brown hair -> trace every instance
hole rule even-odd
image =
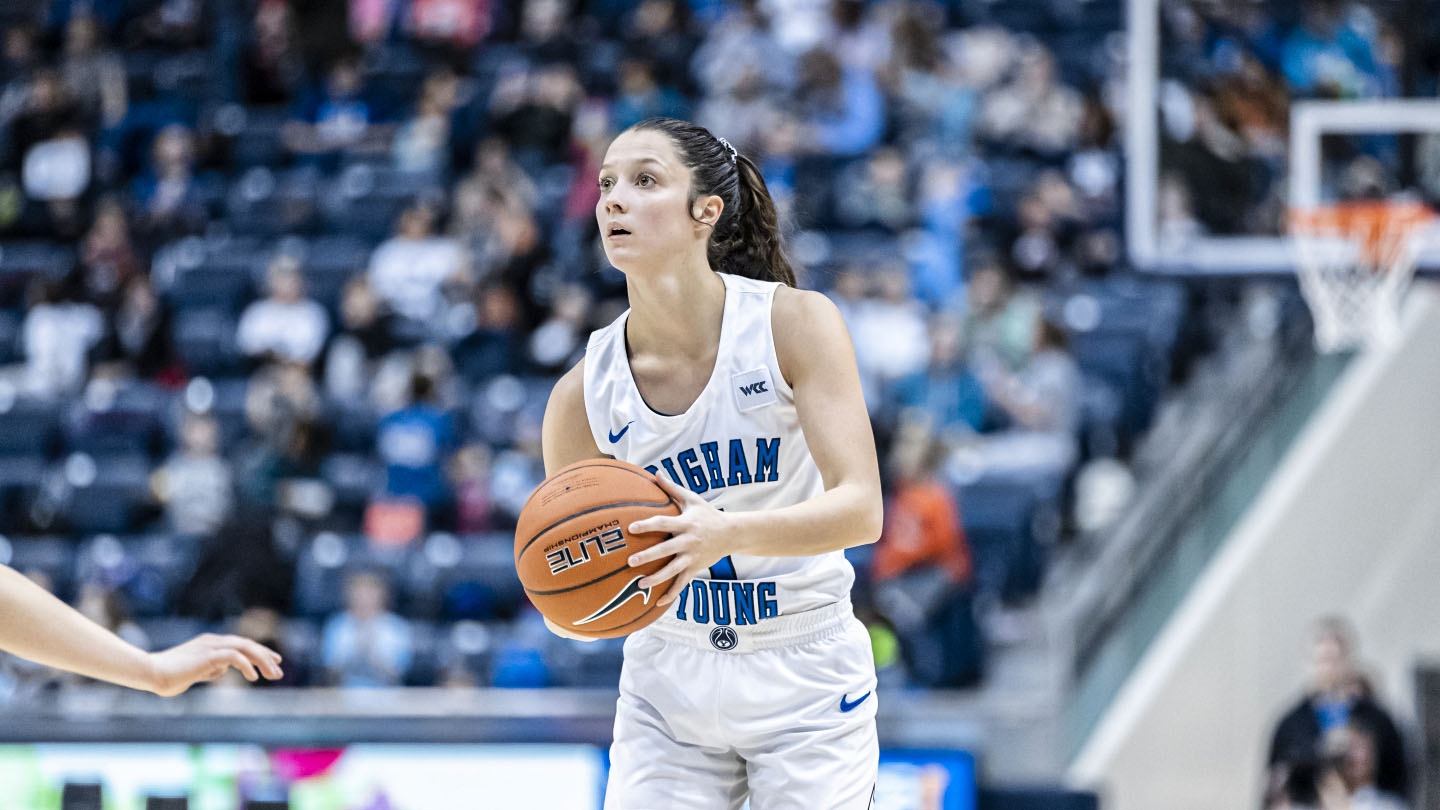
[[[630,130],[660,132],[671,140],[682,162],[691,171],[690,204],[703,195],[716,195],[724,199],[724,209],[711,234],[708,250],[709,263],[715,271],[796,286],[795,272],[783,249],[778,213],[758,166],[748,157],[735,152],[707,129],[692,123],[671,118],[650,118],[635,124]]]

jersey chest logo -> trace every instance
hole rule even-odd
[[[770,370],[764,367],[732,375],[731,387],[738,409],[743,413],[778,402]]]

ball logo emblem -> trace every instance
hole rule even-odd
[[[711,631],[709,638],[711,644],[717,649],[723,651],[733,650],[738,644],[738,635],[733,629],[727,626],[720,626]]]

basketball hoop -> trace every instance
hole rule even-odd
[[[1435,213],[1423,204],[1413,202],[1365,201],[1290,210],[1289,225],[1301,290],[1314,316],[1316,345],[1321,351],[1331,352],[1367,344],[1387,344],[1398,335],[1400,299],[1412,280],[1419,253],[1430,234]]]

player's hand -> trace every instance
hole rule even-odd
[[[151,653],[149,657],[152,675],[150,691],[167,698],[182,693],[198,682],[217,680],[233,667],[252,683],[262,676],[273,680],[282,677],[279,654],[252,640],[232,635],[203,634],[182,644],[163,651]]]
[[[663,476],[655,475],[656,481],[681,505],[682,513],[677,516],[655,516],[634,522],[628,527],[631,533],[663,532],[672,537],[654,546],[631,555],[628,563],[633,567],[669,557],[673,558],[661,570],[642,579],[639,584],[642,589],[655,587],[673,578],[673,582],[658,605],[671,604],[693,579],[730,553],[725,544],[732,535],[728,516],[695,493]]]

